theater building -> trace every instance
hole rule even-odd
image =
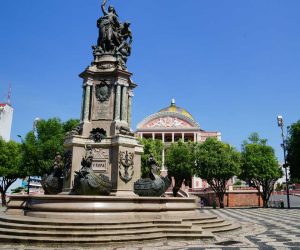
[[[179,107],[175,104],[174,98],[171,102],[171,105],[147,117],[141,122],[137,125],[137,133],[140,138],[147,138],[163,140],[162,141],[164,145],[164,149],[162,152],[162,174],[167,174],[167,169],[165,165],[165,152],[170,144],[181,140],[185,142],[189,141],[198,142],[203,142],[210,137],[214,137],[221,141],[221,133],[214,131],[207,131],[202,129],[194,118],[186,109]],[[207,183],[199,178],[193,177],[191,185],[192,189],[204,188],[208,187]]]

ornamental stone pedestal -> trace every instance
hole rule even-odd
[[[81,117],[81,123],[79,127],[68,135],[65,141],[65,148],[69,157],[69,166],[67,166],[67,172],[64,185],[64,191],[71,190],[74,180],[74,173],[81,168],[81,159],[86,153],[87,147],[91,148],[90,152],[93,156],[93,160],[92,167],[95,173],[100,173],[108,176],[112,183],[112,193],[118,196],[129,195],[134,196],[133,189],[133,183],[140,178],[141,154],[144,150],[135,137],[130,128],[132,91],[137,85],[133,83],[130,77],[132,74],[125,69],[119,67],[116,59],[113,55],[107,54],[99,58],[95,57],[95,61],[79,76],[83,79],[83,95]]]

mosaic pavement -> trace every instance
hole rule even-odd
[[[285,209],[226,209],[222,210],[218,209],[202,209],[200,213],[213,214],[241,224],[242,228],[231,232],[218,234],[215,242],[208,242],[196,240],[190,241],[179,240],[177,241],[162,241],[131,244],[125,247],[115,246],[108,247],[86,248],[84,249],[131,250],[152,250],[156,249],[163,250],[173,249],[196,250],[202,250],[206,249],[215,250],[231,250],[246,249],[244,250],[261,249],[271,250],[274,249],[300,249],[300,209],[293,209],[289,210]],[[20,247],[4,245],[0,245],[0,249],[10,250],[14,249],[27,250],[44,249],[46,248],[26,247]],[[63,249],[70,249],[79,250],[84,248],[72,247],[70,246]],[[48,248],[52,250],[59,248]]]

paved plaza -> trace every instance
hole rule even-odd
[[[172,249],[199,250],[206,249],[219,249],[234,250],[243,249],[247,250],[258,249],[300,249],[300,209],[264,209],[260,208],[246,209],[222,209],[224,210],[207,208],[199,210],[205,214],[214,214],[241,225],[241,229],[225,233],[221,233],[217,234],[217,239],[213,242],[209,241],[189,240],[191,241],[181,240],[175,240],[138,243],[125,246],[107,246],[91,248],[91,247],[84,249],[97,249],[120,250],[130,249],[131,250],[150,250],[159,249],[163,250]],[[8,250],[15,249],[29,250],[40,249],[44,249],[46,248],[30,247],[24,247],[1,244],[0,249]],[[70,249],[79,250],[84,248],[68,246],[63,249]],[[51,249],[61,249],[59,248],[48,248]]]

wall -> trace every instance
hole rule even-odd
[[[257,191],[253,190],[246,190],[244,191],[230,191],[226,193],[224,199],[224,203],[225,207],[262,207],[263,203],[262,204],[262,200],[259,196]],[[217,204],[219,207],[219,203],[214,192],[204,192],[202,193],[194,193],[196,196],[204,198],[207,202],[205,205],[212,206],[214,200],[216,200]]]

